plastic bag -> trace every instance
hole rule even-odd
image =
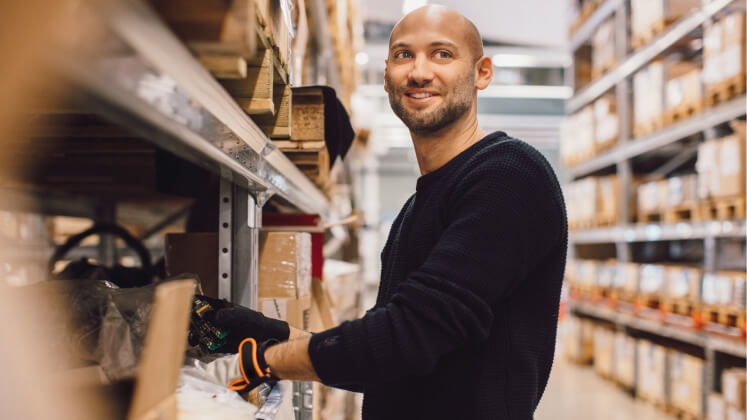
[[[64,356],[65,364],[59,368],[80,367],[93,364],[99,364],[110,382],[134,377],[141,350],[143,346],[156,285],[150,285],[145,287],[121,289],[106,281],[82,280],[80,281],[53,281],[40,283],[15,290],[20,296],[28,293],[43,297],[36,309],[43,320],[38,326],[37,336],[47,341],[50,350]],[[44,301],[58,301],[61,305],[45,305]]]

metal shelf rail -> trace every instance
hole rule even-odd
[[[601,4],[597,9],[572,36],[570,41],[571,51],[575,51],[582,45],[589,40],[592,35],[594,30],[605,20],[610,16],[623,4],[623,0],[608,0]]]
[[[596,244],[600,243],[670,241],[675,240],[702,240],[714,238],[743,238],[747,233],[745,220],[726,220],[720,221],[698,222],[694,223],[684,222],[669,224],[646,224],[628,225],[594,229],[582,231],[574,231],[570,233],[570,242],[577,244]]]
[[[643,48],[627,56],[621,64],[605,75],[590,84],[567,102],[567,112],[571,115],[618,84],[622,80],[627,78],[650,61],[662,53],[683,37],[694,30],[735,0],[714,0],[706,4],[700,9],[681,19]],[[607,11],[609,7],[618,6],[618,0],[609,0],[599,8],[598,13]],[[590,35],[593,28],[588,29]],[[599,18],[600,23],[604,18]],[[613,4],[608,6],[608,2]]]
[[[671,326],[651,320],[636,317],[631,314],[617,312],[610,308],[586,302],[573,301],[570,305],[570,310],[574,313],[603,320],[632,329],[647,332],[659,336],[698,346],[706,350],[712,350],[738,357],[746,358],[747,352],[744,342],[719,337],[708,333]]]

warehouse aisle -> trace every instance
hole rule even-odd
[[[670,420],[675,418],[660,411],[649,405],[633,399],[610,382],[604,380],[597,375],[592,368],[573,365],[561,356],[557,356],[549,382],[548,387],[536,412],[535,420],[544,420],[571,419],[578,420],[596,420],[600,419],[611,420]]]

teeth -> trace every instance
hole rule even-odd
[[[421,99],[433,96],[432,94],[428,93],[412,93],[414,94],[410,94],[410,96],[417,99]]]

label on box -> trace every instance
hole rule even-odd
[[[738,174],[740,169],[740,157],[738,141],[735,137],[728,137],[720,142],[720,170],[722,175],[727,176]]]
[[[702,77],[705,84],[712,84],[720,82],[723,78],[723,71],[721,63],[722,61],[722,54],[715,54],[704,58],[703,67]]]
[[[265,315],[272,318],[285,321],[287,320],[287,299],[262,299],[261,306],[261,312]]]
[[[723,51],[721,55],[721,60],[722,78],[728,78],[739,75],[743,69],[743,60],[742,53],[744,46],[739,44],[732,44]]]

